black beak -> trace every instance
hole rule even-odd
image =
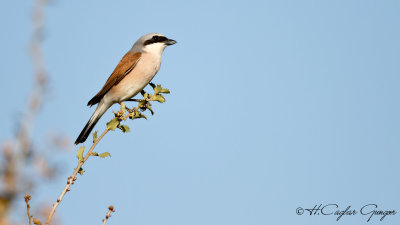
[[[177,43],[176,41],[171,39],[167,39],[164,43],[169,46],[169,45],[173,45]]]

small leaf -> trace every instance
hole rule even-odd
[[[100,155],[96,152],[91,152],[91,155],[94,156],[98,156]]]
[[[122,101],[120,104],[120,111],[123,116],[125,113],[126,106],[125,105]]]
[[[135,111],[131,113],[130,112],[129,117],[130,119],[145,118],[147,121],[147,117],[143,114],[137,111]],[[128,130],[129,132],[129,129]]]
[[[139,112],[136,111],[134,111],[130,113],[129,112],[128,117],[131,119],[135,119],[135,115]]]
[[[106,152],[99,154],[99,157],[103,158],[107,157],[111,157],[110,153],[109,152]]]
[[[115,117],[107,123],[107,127],[108,129],[113,131],[117,128],[120,123],[120,120],[119,122],[118,118]]]
[[[85,171],[84,171],[82,167],[81,167],[78,172],[80,175],[83,175]]]
[[[41,225],[42,224],[37,218],[33,218],[32,222],[36,225]]]
[[[96,131],[92,134],[93,136],[93,144],[97,139],[98,138],[97,133],[99,131]]]
[[[151,114],[154,115],[154,111],[152,110],[151,105],[147,105],[147,109],[150,110]],[[146,119],[147,119],[147,118],[146,117]]]
[[[165,102],[165,98],[161,95],[154,95],[152,99],[153,101],[157,101],[161,103]]]
[[[138,104],[138,108],[140,108],[145,106],[147,102],[146,100],[140,100]]]
[[[84,160],[83,155],[85,147],[83,146],[81,147],[80,147],[77,153],[77,157],[80,163],[81,162]]]
[[[143,97],[145,99],[147,99],[149,96],[149,94],[145,93]]]
[[[170,93],[169,89],[164,88],[158,93],[161,93],[170,94]]]
[[[120,130],[124,133],[129,132],[130,128],[126,125],[122,125],[117,128],[122,129]]]
[[[154,93],[156,96],[159,92],[160,94],[160,92],[162,89],[161,85],[157,85],[156,87],[153,87],[154,91]]]

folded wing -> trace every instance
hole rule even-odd
[[[132,71],[137,64],[141,57],[141,53],[139,52],[135,53],[129,52],[124,55],[124,56],[116,67],[113,72],[108,79],[105,84],[99,92],[88,102],[88,106],[91,106],[96,104],[100,102],[103,97],[113,86],[118,84],[122,79]]]

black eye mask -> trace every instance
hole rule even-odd
[[[156,35],[154,36],[150,39],[145,41],[144,44],[145,45],[147,45],[155,43],[164,42],[168,40],[167,38],[163,36],[158,36]]]

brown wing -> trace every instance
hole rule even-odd
[[[135,53],[127,52],[121,60],[100,91],[88,102],[88,106],[91,106],[100,102],[103,97],[113,86],[117,84],[135,67],[141,56],[141,53]]]

